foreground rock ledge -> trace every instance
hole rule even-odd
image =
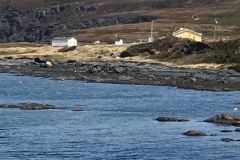
[[[203,121],[206,121],[204,122],[216,123],[223,124],[227,124],[235,126],[240,126],[240,115],[227,113],[223,113],[225,114],[218,114],[213,117],[209,118]]]
[[[0,107],[1,108],[18,108],[24,110],[39,110],[54,109],[63,109],[63,107],[58,107],[53,105],[47,104],[31,103],[20,103],[18,104],[9,103],[5,104],[1,104]]]
[[[240,73],[232,70],[219,70],[201,69],[197,69],[175,68],[157,64],[141,62],[126,62],[122,61],[104,62],[97,61],[93,62],[83,62],[71,60],[65,61],[52,61],[51,59],[51,64],[47,65],[45,60],[38,59],[34,61],[29,60],[25,63],[21,60],[16,60],[14,61],[4,61],[3,65],[0,64],[0,72],[3,73],[15,73],[13,74],[32,76],[51,78],[59,80],[81,80],[89,82],[107,83],[130,84],[153,85],[167,86],[171,86],[190,89],[200,90],[223,91],[235,91],[240,90]]]

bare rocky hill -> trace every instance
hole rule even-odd
[[[129,24],[131,23],[136,24],[144,22],[150,22],[160,17],[150,14],[155,10],[160,10],[164,8],[178,8],[202,6],[206,6],[218,3],[227,2],[231,2],[228,0],[140,0],[129,0],[115,1],[105,0],[107,1],[99,0],[83,0],[78,2],[71,0],[63,0],[59,1],[55,0],[50,1],[44,0],[2,0],[0,4],[0,15],[1,19],[0,28],[0,42],[43,42],[45,43],[50,41],[55,36],[70,36],[74,30],[79,34],[84,34],[83,29],[120,24]]]

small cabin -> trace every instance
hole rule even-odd
[[[66,46],[68,47],[77,46],[77,40],[75,38],[71,37],[56,37],[52,39],[52,46],[57,47],[62,47]]]
[[[137,39],[137,42],[140,43],[150,43],[154,41],[155,40],[151,37],[149,38],[145,38]]]
[[[115,43],[115,45],[122,45],[123,44],[123,40],[121,38],[120,40],[116,40]]]
[[[141,38],[143,39],[137,39],[137,42],[140,43],[148,43],[149,41],[146,37],[146,39]]]
[[[182,38],[186,38],[200,42],[202,41],[202,34],[191,30],[189,29],[180,28],[180,30],[173,32],[173,36],[175,37]]]

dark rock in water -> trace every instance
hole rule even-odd
[[[162,122],[168,122],[177,121],[177,118],[175,117],[167,117],[161,116],[163,117],[159,117],[155,120]]]
[[[230,124],[236,127],[240,127],[240,122],[233,122]]]
[[[231,113],[227,113],[223,114],[218,114],[213,117],[212,117],[203,121],[213,123],[227,124],[231,125],[238,124],[240,125],[240,115],[230,114]]]
[[[236,102],[233,104],[240,105],[240,102]]]
[[[222,130],[219,132],[232,132],[232,130]]]
[[[210,134],[210,136],[217,136],[217,134]]]
[[[9,103],[7,104],[2,104],[1,103],[0,108],[20,108],[21,105],[17,104]]]
[[[158,117],[156,120],[160,122],[185,122],[190,120],[183,118],[181,118],[179,119],[175,117],[170,117],[160,116],[162,117]]]
[[[46,60],[38,58],[35,58],[34,61],[38,63],[46,63]]]
[[[191,130],[189,131],[188,131],[184,133],[183,134],[183,135],[190,136],[208,136],[203,132],[195,130]]]
[[[17,108],[25,110],[36,110],[51,109],[63,109],[63,107],[57,107],[53,105],[47,104],[30,103],[21,103],[17,104],[10,103],[6,104],[2,104],[1,103],[0,108]]]
[[[71,111],[85,111],[81,108],[75,107],[76,108],[72,108]]]
[[[182,118],[177,120],[179,122],[186,122],[190,120],[188,119]]]
[[[234,141],[234,139],[230,138],[224,138],[220,139],[224,142],[227,142]]]
[[[236,128],[235,131],[240,132],[240,128]]]

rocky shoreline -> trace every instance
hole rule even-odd
[[[236,91],[240,90],[240,73],[232,70],[221,70],[199,69],[172,68],[157,64],[152,64],[140,62],[124,62],[120,61],[110,62],[81,62],[73,60],[69,60],[65,62],[61,62],[55,61],[51,62],[39,59],[31,60],[25,60],[22,59],[18,60],[10,60],[0,61],[0,73],[11,73],[20,75],[35,76],[40,77],[53,78],[59,80],[81,80],[89,82],[109,83],[126,84],[147,85],[151,85],[170,86],[182,88],[187,89],[191,89],[209,91]]]
[[[230,126],[238,127],[234,129],[236,130],[227,129],[219,131],[220,132],[228,133],[231,132],[240,132],[240,127],[239,129],[240,123],[240,115],[236,114],[226,113],[222,113],[224,114],[218,114],[210,118],[206,119],[203,122],[211,123],[224,125],[231,127]],[[174,122],[187,122],[190,120],[183,118],[179,119],[175,117],[171,117],[161,116],[160,118],[159,116],[156,120],[161,123]],[[204,131],[194,130],[190,130],[185,132],[184,131],[183,135],[188,136],[219,136],[215,133],[209,134],[209,135],[203,132]],[[235,139],[228,137],[224,137],[220,140],[224,142],[236,141],[240,141],[240,139]],[[184,121],[179,121],[179,120],[183,120]]]

